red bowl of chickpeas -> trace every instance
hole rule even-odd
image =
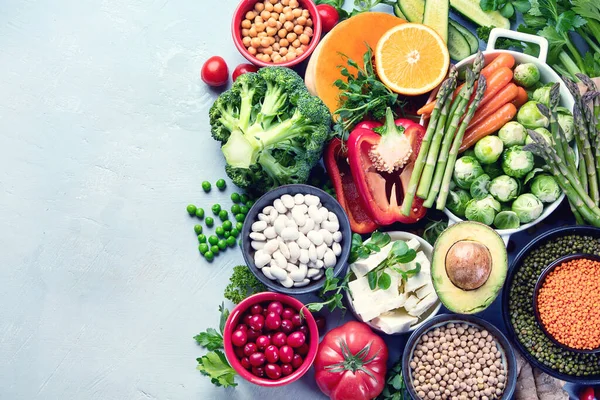
[[[235,11],[232,24],[232,32],[234,43],[242,55],[252,63],[262,67],[275,65],[286,67],[292,67],[307,59],[317,46],[321,35],[321,24],[315,4],[310,0],[242,0]]]

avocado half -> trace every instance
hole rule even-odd
[[[451,311],[464,314],[473,314],[484,310],[494,301],[503,285],[507,274],[508,260],[505,244],[496,231],[486,225],[477,222],[465,221],[451,226],[440,235],[435,243],[431,268],[433,285],[440,300]]]

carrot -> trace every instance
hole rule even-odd
[[[459,151],[461,152],[469,148],[482,138],[499,130],[503,125],[511,120],[517,114],[517,108],[511,103],[507,103],[499,109],[493,114],[476,125],[468,129],[464,137]]]
[[[518,92],[516,97],[512,102],[515,106],[515,107],[519,108],[528,101],[528,95],[526,91],[523,87],[519,86],[517,86]]]
[[[480,106],[469,123],[469,127],[473,127],[486,118],[491,115],[495,112],[505,104],[513,101],[517,97],[518,91],[518,87],[513,83],[509,83],[503,88],[486,104],[482,107]]]
[[[487,79],[497,70],[503,67],[509,68],[509,69],[513,67],[515,63],[515,59],[512,55],[505,53],[501,53],[486,66],[482,69],[481,74]],[[435,101],[433,101],[420,108],[417,112],[418,115],[426,114],[429,115],[433,110],[435,106]],[[456,97],[464,85],[463,84],[456,88],[454,93],[454,97]]]
[[[487,79],[487,87],[483,97],[479,106],[479,109],[486,104],[494,98],[502,88],[506,86],[513,78],[512,70],[506,67],[501,67],[493,72]]]

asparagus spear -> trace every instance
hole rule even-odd
[[[600,195],[599,191],[596,166],[587,132],[586,123],[581,111],[578,107],[574,107],[573,114],[575,125],[575,130],[578,136],[578,140],[577,140],[580,153],[581,156],[580,163],[583,159],[586,167],[588,177],[590,197],[594,200],[595,204],[600,204]]]
[[[486,89],[487,85],[485,77],[480,75],[478,81],[478,85],[473,102],[468,107],[467,113],[461,123],[460,127],[453,140],[443,177],[439,195],[437,199],[436,206],[437,210],[443,210],[445,206],[454,169],[459,149],[463,139],[466,130],[474,114],[480,103]]]
[[[589,185],[587,173],[587,168],[586,164],[585,157],[581,157],[579,160],[578,171],[578,176],[580,180],[585,191],[589,193]]]
[[[477,81],[479,77],[481,71],[485,65],[485,60],[482,52],[479,49],[478,51],[472,65],[472,71],[475,77],[475,81]],[[455,115],[456,111],[459,106],[456,101],[453,103],[449,113],[449,115]],[[451,121],[447,121],[447,125],[445,127],[446,131],[449,127]]]
[[[600,97],[595,97],[593,103],[591,110],[592,110],[592,115],[595,116],[594,121],[593,120],[595,127],[597,135],[600,130]],[[589,92],[597,92],[597,86],[593,80],[586,75],[582,74],[576,74],[576,77],[580,79],[580,80],[586,87]]]
[[[417,156],[403,203],[402,210],[402,214],[406,216],[410,216],[413,201],[414,199],[424,166],[424,162],[429,150],[430,142],[436,127],[438,117],[444,104],[452,94],[453,90],[453,79],[449,78],[444,81],[441,86],[436,98],[436,105],[431,115],[428,127],[422,141],[419,153]],[[454,78],[454,85],[456,83]]]

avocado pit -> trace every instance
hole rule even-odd
[[[461,240],[453,244],[448,251],[446,255],[445,265],[447,274],[452,283],[459,288],[465,290],[473,290],[483,286],[490,276],[492,269],[492,257],[488,248],[482,243],[470,240]]]

